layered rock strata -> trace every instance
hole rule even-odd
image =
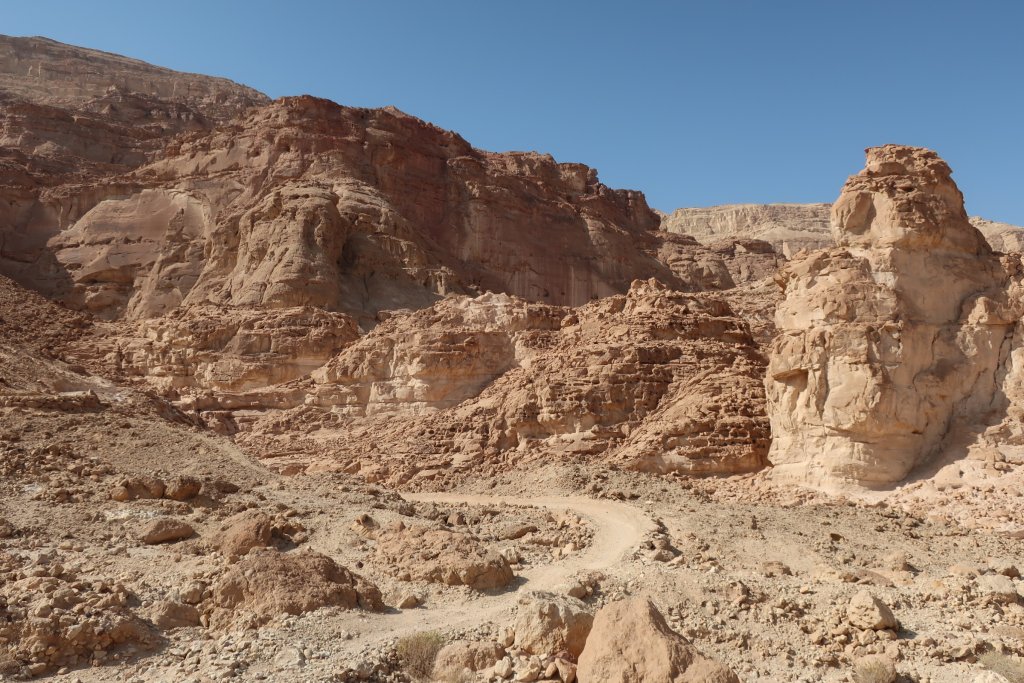
[[[329,453],[333,462],[369,476],[406,479],[452,469],[506,465],[533,457],[601,457],[638,469],[706,474],[751,471],[764,466],[768,442],[761,381],[764,365],[747,328],[722,301],[708,296],[676,292],[654,281],[636,281],[627,295],[606,298],[577,309],[533,304],[505,295],[447,298],[423,311],[392,317],[312,374],[312,384],[295,384],[296,407],[283,413],[261,414],[247,427],[244,411],[235,415],[246,431],[238,439],[254,452],[281,454],[293,449],[307,453]],[[300,424],[308,436],[303,440],[282,438]]]
[[[832,246],[829,231],[829,204],[738,204],[696,208],[681,208],[663,216],[661,224],[662,229],[668,232],[693,236],[704,244],[727,239],[761,240],[770,243],[778,253],[788,258],[802,249],[816,249]]]

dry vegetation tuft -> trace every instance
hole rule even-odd
[[[1011,683],[1024,683],[1024,662],[996,651],[991,651],[982,655],[979,659],[980,664],[991,671],[1002,676]]]
[[[423,681],[431,680],[436,656],[446,642],[443,635],[435,631],[427,631],[400,638],[396,644],[396,650],[405,672],[411,676],[414,680]]]

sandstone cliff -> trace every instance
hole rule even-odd
[[[1007,410],[1018,324],[1021,312],[1019,256],[999,257],[969,221],[947,165],[929,150],[890,145],[868,150],[866,169],[848,180],[832,211],[832,229],[837,247],[797,257],[777,276],[785,297],[775,313],[779,334],[771,348],[767,387],[773,437],[771,457],[775,474],[820,486],[840,481],[881,486],[901,480],[917,465],[937,455],[957,429],[998,423]]]
[[[357,315],[365,324],[382,309],[425,306],[446,293],[502,292],[559,305],[578,305],[625,290],[634,277],[656,277],[680,289],[726,288],[732,284],[722,261],[691,241],[661,238],[657,219],[640,193],[606,188],[591,169],[531,153],[492,154],[474,149],[460,137],[395,110],[356,110],[308,97],[282,99],[206,136],[181,138],[154,161],[121,179],[134,190],[96,204],[49,241],[60,269],[36,286],[103,317],[139,319],[161,315],[180,305],[219,305],[270,308],[308,305]]]
[[[501,468],[523,458],[594,456],[647,470],[704,473],[748,471],[763,466],[768,441],[760,376],[764,364],[748,328],[722,300],[695,295],[760,282],[782,262],[768,242],[730,239],[703,246],[692,237],[659,230],[659,219],[639,192],[610,189],[587,167],[528,152],[491,153],[476,149],[460,137],[393,109],[355,109],[305,95],[267,103],[258,93],[222,80],[181,74],[120,58],[43,41],[13,39],[0,42],[0,116],[5,116],[0,271],[96,320],[85,336],[64,343],[66,358],[116,380],[160,393],[262,456],[286,456],[306,465],[382,468],[399,479],[427,470],[458,469],[482,461]],[[761,339],[769,330],[761,307],[740,296]]]
[[[397,483],[468,469],[480,474],[526,461],[599,459],[646,471],[703,474],[744,472],[763,468],[769,440],[761,380],[764,364],[747,328],[722,301],[710,296],[675,292],[656,282],[636,281],[626,295],[608,297],[576,309],[536,304],[505,295],[449,296],[426,310],[393,316],[312,374],[312,382],[278,388],[278,396],[290,395],[295,407],[283,412],[263,412],[261,391],[248,396],[250,412],[236,410],[233,417],[242,433],[237,436],[250,452],[278,456],[282,467],[294,464],[362,471],[372,479],[387,478]],[[244,407],[245,395],[199,398],[199,411]],[[296,440],[296,428],[307,435]]]
[[[813,250],[835,246],[830,226],[830,204],[787,204],[743,204],[693,208],[680,208],[668,214],[661,213],[661,230],[675,234],[688,235],[707,245],[723,240],[759,240],[769,243],[781,257],[790,258],[802,249]],[[1024,241],[1024,227],[991,221],[972,215],[969,222],[981,231],[994,250],[1008,252],[1020,252]]]
[[[697,208],[681,208],[663,216],[661,226],[663,230],[674,233],[691,235],[702,242],[708,243],[727,238],[762,240],[771,244],[778,253],[788,258],[802,249],[817,249],[833,245],[828,229],[829,204],[741,204]]]

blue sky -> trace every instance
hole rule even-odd
[[[862,167],[864,147],[891,142],[933,147],[950,163],[972,214],[1024,225],[1024,3],[1015,1],[811,1],[627,2],[535,0],[303,2],[181,0],[171,3],[34,0],[4,4],[0,34],[48,36],[61,41],[116,52],[177,69],[229,77],[275,96],[310,93],[360,107],[390,105],[458,132],[477,147],[493,150],[537,150],[596,167],[605,184],[642,190],[659,209],[727,203],[833,201],[846,176]]]

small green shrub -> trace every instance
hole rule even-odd
[[[436,631],[425,631],[400,638],[396,644],[396,650],[404,671],[416,680],[427,681],[431,679],[433,669],[437,654],[446,643],[444,636]]]

